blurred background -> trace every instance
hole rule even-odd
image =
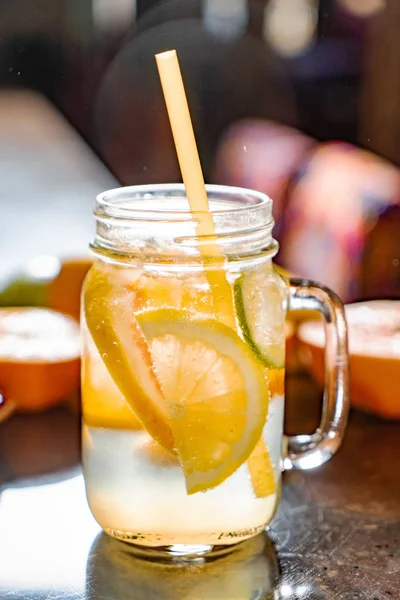
[[[155,52],[174,47],[178,49],[206,180],[250,187],[269,193],[275,202],[276,234],[283,248],[278,261],[297,274],[322,280],[347,300],[378,297],[400,297],[399,132],[398,102],[400,97],[400,43],[397,37],[400,9],[398,0],[114,0],[2,0],[0,6],[0,197],[3,213],[10,218],[0,240],[0,248],[7,257],[0,270],[4,277],[33,255],[50,254],[65,256],[85,253],[91,234],[90,211],[95,193],[106,186],[176,181],[180,176],[154,60]]]
[[[179,169],[153,54],[175,47],[178,51],[206,181],[252,188],[268,193],[274,200],[275,235],[281,246],[276,262],[292,274],[318,280],[334,289],[346,303],[362,300],[400,299],[400,84],[400,3],[396,0],[112,0],[0,0],[0,202],[2,225],[0,237],[0,306],[40,306],[55,309],[78,321],[80,287],[91,262],[87,246],[93,235],[92,211],[96,193],[118,185],[180,181]],[[48,389],[57,376],[45,374],[45,386],[34,381],[25,402],[44,409],[77,388],[79,355],[73,369],[60,389]],[[24,402],[19,376],[9,370],[9,356],[4,349],[7,365],[0,360],[0,389]],[[399,399],[391,398],[380,416],[400,416]],[[30,317],[24,321],[29,333],[41,336],[45,328]],[[386,336],[398,335],[400,326],[392,321]],[[57,357],[59,340],[45,346]],[[299,367],[297,358],[288,364]],[[5,328],[1,314],[0,331]]]
[[[318,279],[331,286],[346,300],[381,297],[400,297],[399,134],[398,102],[400,97],[400,45],[397,34],[400,12],[398,0],[114,0],[2,0],[0,4],[0,206],[9,219],[0,240],[3,257],[0,274],[7,276],[32,256],[54,253],[58,256],[84,254],[91,234],[90,211],[95,193],[108,186],[180,180],[180,176],[154,60],[154,52],[175,47],[179,52],[206,180],[250,187],[269,193],[275,202],[276,233],[282,248],[278,261],[297,274]]]

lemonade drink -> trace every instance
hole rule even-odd
[[[261,532],[273,517],[279,499],[282,455],[286,285],[270,263],[276,247],[271,238],[271,202],[260,194],[245,197],[226,188],[210,188],[210,201],[226,260],[206,260],[194,245],[193,222],[182,188],[176,185],[162,205],[170,213],[162,215],[159,189],[146,196],[146,208],[153,235],[145,227],[135,228],[139,214],[143,222],[143,189],[134,188],[98,202],[98,236],[93,249],[100,255],[86,280],[83,298],[82,324],[84,343],[82,383],[83,417],[83,458],[87,496],[92,512],[105,531],[115,537],[142,546],[167,548],[177,552],[182,548],[207,548],[235,543]],[[227,284],[220,292],[217,302],[214,282],[220,282],[221,271]],[[251,252],[243,248],[243,235]]]

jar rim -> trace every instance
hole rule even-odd
[[[95,216],[105,216],[120,219],[125,219],[168,220],[175,221],[203,215],[209,212],[214,216],[225,217],[236,214],[243,213],[264,212],[266,221],[272,221],[272,200],[262,192],[241,187],[212,184],[206,184],[206,190],[208,195],[227,199],[237,197],[244,201],[242,205],[221,207],[215,209],[210,204],[210,211],[190,211],[190,207],[172,209],[167,200],[164,207],[150,208],[144,208],[140,206],[124,206],[122,201],[163,198],[166,194],[171,197],[186,198],[186,192],[184,184],[176,183],[167,184],[155,184],[124,186],[107,190],[97,195],[96,202]]]
[[[261,253],[265,251],[276,253],[277,245],[271,235],[274,222],[272,214],[272,200],[261,192],[244,188],[218,185],[206,185],[210,207],[210,211],[190,211],[184,184],[155,184],[123,187],[108,190],[98,195],[94,213],[96,220],[96,236],[91,248],[95,251],[103,251],[120,255],[149,257],[154,261],[166,256],[184,256],[189,259],[207,256],[215,257],[216,240],[221,254],[228,258]],[[205,228],[198,229],[204,218],[211,213],[214,230],[209,234]]]

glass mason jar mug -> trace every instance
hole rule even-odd
[[[183,554],[199,553],[239,542],[262,531],[273,517],[279,502],[282,466],[304,469],[321,465],[333,455],[342,440],[348,411],[347,333],[342,303],[331,291],[309,281],[285,280],[275,271],[272,261],[278,247],[272,236],[272,201],[259,192],[220,186],[207,186],[215,234],[210,236],[210,213],[190,213],[183,185],[157,185],[116,189],[99,195],[96,208],[97,232],[92,248],[97,257],[84,285],[82,319],[83,340],[82,381],[83,423],[83,461],[87,498],[94,517],[108,534],[133,544]],[[314,434],[289,437],[285,457],[283,451],[285,311],[300,309],[320,310],[326,321],[326,387],[320,428]]]

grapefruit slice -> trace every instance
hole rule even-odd
[[[39,411],[53,406],[65,398],[79,387],[80,356],[80,338],[79,327],[74,319],[51,310],[40,308],[0,308],[0,386],[7,398],[16,403],[18,409],[26,411]]]
[[[351,402],[354,407],[377,415],[384,418],[395,419],[400,418],[400,403],[399,399],[400,379],[400,301],[380,300],[346,305],[345,310],[349,333],[350,379]],[[312,321],[301,325],[298,334],[303,349],[303,353],[317,381],[323,386],[324,380],[324,355],[325,339],[323,326],[320,321]]]
[[[161,389],[154,370],[152,359],[146,340],[133,314],[134,292],[129,285],[114,281],[106,270],[92,269],[86,279],[84,298],[86,323],[95,345],[113,380],[123,396],[133,409],[136,416],[153,438],[167,449],[173,450],[174,444],[169,421],[168,409],[165,403]]]
[[[187,490],[189,494],[215,487],[236,471],[250,455],[261,437],[268,409],[268,390],[261,365],[247,346],[232,329],[212,319],[192,319],[184,311],[169,309],[143,312],[137,316],[138,322],[147,340],[168,409],[176,449],[185,474]]]

